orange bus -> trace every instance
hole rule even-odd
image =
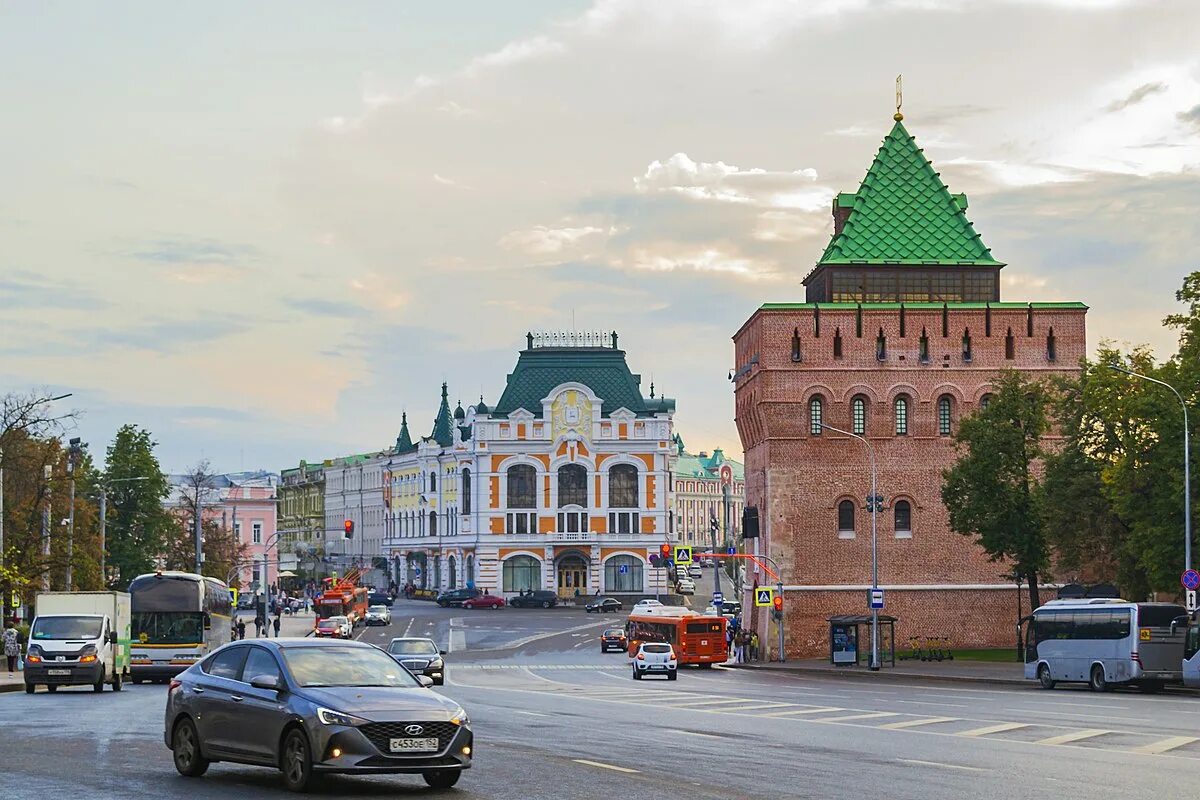
[[[725,617],[704,616],[687,609],[665,609],[652,614],[632,615],[628,618],[625,628],[629,644],[628,652],[631,658],[636,654],[639,644],[643,642],[665,642],[674,646],[679,664],[695,664],[703,668],[710,668],[712,664],[725,662],[728,657],[726,633],[728,621]]]

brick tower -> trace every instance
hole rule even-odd
[[[866,437],[874,448],[883,510],[878,513],[879,580],[887,595],[886,613],[897,617],[897,643],[915,635],[947,635],[954,646],[1012,645],[1018,602],[1016,586],[1002,578],[1008,567],[992,561],[967,538],[951,531],[940,497],[941,473],[956,459],[951,437],[960,419],[986,403],[998,370],[1013,367],[1033,376],[1075,375],[1086,348],[1084,304],[1001,302],[999,272],[1006,265],[994,259],[966,215],[967,197],[950,193],[898,115],[857,192],[838,194],[833,201],[833,236],[805,283],[805,303],[766,303],[734,335],[736,359],[736,421],[746,456],[746,505],[758,507],[763,531],[758,552],[769,552],[784,568],[787,649],[792,656],[828,653],[828,616],[866,613],[871,576],[868,451],[861,441],[821,428],[822,423]],[[765,629],[765,613],[760,612],[757,628]]]

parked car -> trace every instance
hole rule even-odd
[[[677,679],[677,658],[672,646],[668,643],[652,642],[644,642],[639,645],[636,653],[632,661],[632,675],[635,680],[640,680],[647,674],[661,674],[673,681]]]
[[[696,590],[695,582],[690,578],[682,575],[676,582],[676,592],[682,595],[694,595]]]
[[[314,637],[319,638],[325,638],[348,639],[351,637],[351,625],[349,619],[344,616],[334,616],[318,620],[314,629]]]
[[[464,601],[480,594],[480,590],[472,588],[462,588],[447,591],[442,593],[437,596],[436,601],[437,605],[441,607],[462,606]]]
[[[603,631],[600,637],[601,653],[609,652],[609,648],[624,652],[628,649],[628,641],[624,629],[620,628],[608,628]]]
[[[664,607],[660,601],[652,599],[644,599],[635,604],[631,612],[632,615],[651,613],[653,609]]]
[[[365,623],[367,626],[378,625],[390,625],[391,619],[391,613],[389,608],[384,605],[370,605],[365,617]]]
[[[483,593],[467,599],[461,602],[462,607],[466,609],[477,609],[482,608],[497,609],[505,607],[505,601],[503,597],[486,593]]]
[[[358,642],[266,639],[228,644],[171,680],[165,708],[164,739],[178,772],[185,777],[201,777],[213,762],[224,761],[280,768],[285,788],[302,793],[319,773],[419,773],[431,788],[451,788],[472,764],[474,742],[467,714],[457,702],[426,690],[427,682],[404,671],[376,647]]]
[[[528,608],[533,607],[550,608],[558,605],[558,597],[554,592],[546,590],[534,590],[509,598],[508,605],[515,608]]]
[[[368,596],[368,603],[371,605],[382,605],[391,608],[395,602],[389,593],[380,591],[371,591]]]
[[[386,652],[414,675],[423,675],[432,680],[435,685],[444,685],[446,671],[444,659],[445,651],[441,651],[431,639],[418,637],[399,637],[391,640]]]
[[[614,598],[604,598],[595,602],[585,605],[585,613],[602,613],[615,612],[619,611],[623,608],[623,604],[618,600]]]

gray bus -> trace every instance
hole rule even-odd
[[[1182,606],[1166,603],[1135,603],[1117,599],[1052,600],[1021,621],[1025,629],[1025,678],[1039,682],[1044,689],[1051,689],[1059,682],[1086,682],[1094,691],[1103,692],[1118,686],[1136,686],[1146,692],[1158,691],[1164,684],[1182,682],[1185,633],[1174,629],[1173,622],[1186,612]]]

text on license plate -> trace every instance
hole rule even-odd
[[[422,752],[437,751],[439,743],[438,738],[392,738],[390,741],[390,750],[393,752],[416,751]]]
[[[68,676],[72,673],[70,670],[62,669],[49,669],[46,673],[50,676]]]

